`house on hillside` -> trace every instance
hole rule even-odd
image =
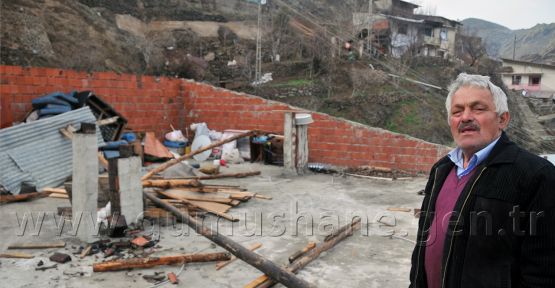
[[[515,90],[524,90],[523,95],[544,98],[553,98],[555,94],[555,65],[541,64],[516,60],[501,58],[502,62],[502,71],[501,73],[504,84],[509,88]]]
[[[459,22],[438,16],[420,15],[414,14],[414,10],[420,6],[412,3],[400,0],[375,0],[367,13],[353,13],[353,27],[360,41],[361,49],[376,50],[384,54],[388,54],[398,58],[410,50],[413,54],[419,56],[449,58],[455,56],[455,45],[458,32],[462,24]]]

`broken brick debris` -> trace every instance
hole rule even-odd
[[[176,273],[171,272],[167,274],[168,280],[170,283],[174,284],[178,284],[179,281],[178,280],[176,275],[174,274]]]
[[[68,262],[72,260],[70,256],[70,255],[64,253],[56,252],[48,258],[54,262],[60,263],[62,264]]]

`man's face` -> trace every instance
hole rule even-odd
[[[469,157],[486,146],[501,135],[502,129],[506,128],[509,121],[509,116],[508,111],[499,116],[496,112],[496,108],[491,93],[488,89],[475,87],[461,87],[452,95],[451,110],[449,117],[450,128],[452,135],[458,147],[462,149],[465,156]]]

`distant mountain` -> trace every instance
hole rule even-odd
[[[555,23],[547,24],[538,24],[532,28],[526,29],[513,30],[498,24],[475,18],[469,18],[462,21],[464,31],[468,34],[481,37],[486,44],[486,50],[491,57],[502,58],[513,58],[513,49],[515,52],[515,59],[540,63],[555,64]],[[514,43],[516,43],[516,49],[514,50]]]

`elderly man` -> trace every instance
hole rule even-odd
[[[433,166],[425,191],[417,238],[417,244],[412,255],[411,287],[475,288],[484,287],[555,287],[555,167],[549,162],[524,150],[509,140],[504,131],[510,120],[506,95],[501,89],[490,82],[489,77],[462,73],[452,84],[446,100],[450,129],[457,147]]]

